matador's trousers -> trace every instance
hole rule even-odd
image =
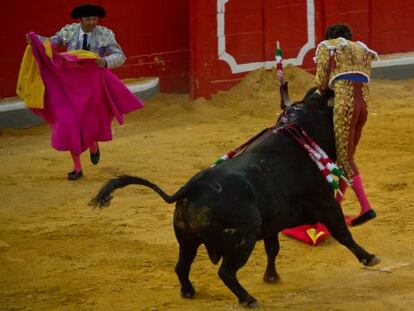
[[[337,80],[333,82],[333,89],[335,93],[334,106],[334,126],[336,146],[337,160],[338,165],[343,169],[347,177],[351,178],[359,174],[358,169],[354,161],[354,155],[361,136],[362,129],[366,122],[367,118],[367,107],[368,87],[366,83],[344,80]]]

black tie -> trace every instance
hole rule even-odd
[[[87,42],[88,40],[88,36],[85,32],[85,34],[83,34],[83,38],[82,49],[85,50],[89,50]]]

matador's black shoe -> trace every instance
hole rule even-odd
[[[370,208],[372,209],[369,210],[365,213],[357,217],[351,221],[351,226],[355,226],[360,225],[376,217],[376,213],[374,209]]]
[[[73,171],[69,173],[68,174],[68,180],[73,181],[78,179],[82,177],[83,176],[83,172],[81,171]]]
[[[92,163],[93,164],[95,165],[99,163],[100,155],[99,145],[97,145],[97,151],[94,153],[90,152],[90,159]]]

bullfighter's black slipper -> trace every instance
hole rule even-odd
[[[68,180],[73,181],[78,179],[82,177],[83,176],[83,172],[81,171],[73,171],[69,173],[68,174]]]
[[[351,221],[351,226],[355,226],[360,225],[370,220],[375,218],[376,217],[376,213],[374,209],[370,209],[365,213],[357,217]]]
[[[97,147],[97,151],[94,153],[90,152],[90,159],[93,165],[94,163],[94,165],[98,164],[100,158],[100,154],[99,145]]]

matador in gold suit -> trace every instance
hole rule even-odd
[[[371,63],[377,57],[377,53],[367,47],[364,43],[351,41],[352,33],[346,25],[333,25],[327,29],[326,40],[321,42],[317,48],[315,59],[317,64],[316,83],[319,92],[323,93],[329,88],[335,92],[334,105],[334,118],[333,116],[336,147],[337,163],[344,171],[348,178],[352,180],[352,187],[358,197],[361,207],[360,215],[352,221],[352,225],[361,224],[375,217],[375,212],[371,207],[366,196],[358,168],[354,161],[354,154],[361,135],[362,129],[367,119],[367,111],[368,85],[370,81]],[[346,183],[341,180],[340,185],[341,192],[344,193],[347,187]],[[338,203],[342,203],[343,197],[338,191],[337,198]]]

